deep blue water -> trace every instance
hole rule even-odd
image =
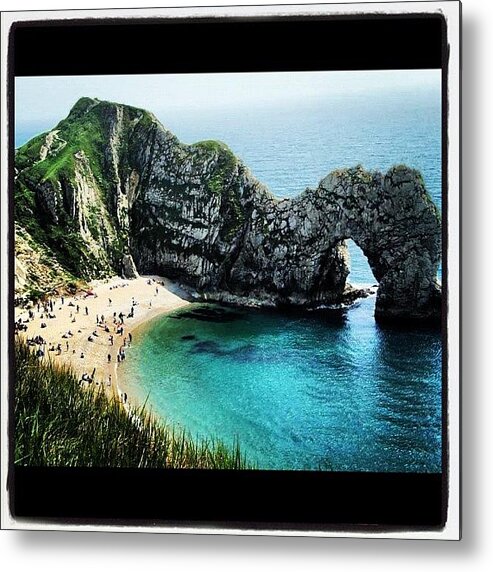
[[[435,330],[397,330],[378,327],[373,318],[374,298],[367,298],[341,316],[291,316],[257,312],[243,312],[240,320],[223,323],[161,317],[137,334],[123,370],[131,393],[147,398],[154,410],[171,422],[184,426],[194,435],[219,437],[230,443],[236,436],[248,457],[265,468],[432,472],[441,470],[441,335]],[[276,195],[290,197],[309,187],[314,187],[331,169],[362,164],[365,168],[385,171],[394,164],[405,163],[420,170],[434,202],[441,207],[441,172],[440,97],[438,93],[409,97],[361,95],[280,107],[160,114],[159,119],[185,143],[217,138],[225,142]],[[376,283],[363,254],[350,242],[351,264],[350,282],[369,284]],[[19,124],[16,129],[16,145],[54,124]],[[194,340],[182,340],[183,335],[194,335]]]

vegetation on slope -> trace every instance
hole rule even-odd
[[[237,171],[240,166],[237,158],[231,150],[225,143],[215,140],[206,140],[187,146],[191,152],[198,153],[198,156],[208,160],[212,154],[216,157],[216,166],[214,171],[207,181],[207,187],[210,193],[221,196],[222,200],[221,207],[221,214],[224,220],[220,235],[223,240],[231,240],[242,226],[245,219],[245,214],[239,198],[238,182],[235,177]]]
[[[96,102],[88,98],[81,98],[73,107],[68,117],[63,120],[48,134],[43,134],[32,139],[16,151],[15,162],[17,172],[14,199],[14,214],[16,222],[28,232],[36,243],[55,255],[56,259],[67,272],[77,277],[88,279],[108,274],[109,266],[122,256],[117,250],[109,216],[108,190],[113,183],[114,174],[105,171],[105,154],[108,144],[104,123],[104,110],[99,111],[93,110]],[[81,204],[80,208],[87,220],[87,229],[92,237],[91,245],[81,235],[79,224],[68,202],[77,189],[76,168],[77,156],[81,162],[87,161],[89,178],[87,182],[93,189],[95,196],[93,204]],[[103,232],[106,237],[106,253],[98,247]],[[47,201],[52,205],[49,213],[46,207]],[[40,203],[40,192],[45,198]]]
[[[205,140],[188,146],[189,151],[193,153],[197,153],[200,158],[208,159],[212,155],[217,156],[217,166],[214,172],[207,182],[207,186],[210,192],[216,194],[221,195],[227,187],[237,164],[237,159],[227,145],[219,141],[213,140]]]
[[[44,298],[55,290],[73,292],[85,286],[85,282],[79,280],[63,268],[57,261],[52,251],[46,247],[41,247],[25,229],[16,224],[15,229],[15,273],[16,279],[15,284],[16,304],[21,304],[29,300],[33,302]]]
[[[16,340],[15,347],[15,464],[34,466],[54,466],[113,467],[241,469],[248,467],[245,458],[241,455],[238,443],[229,448],[217,440],[194,440],[182,430],[178,431],[159,422],[142,409],[134,409],[127,413],[119,402],[106,396],[103,389],[82,388],[72,370],[47,361],[41,363],[25,343]]]

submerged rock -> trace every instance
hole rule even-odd
[[[122,271],[127,278],[141,273],[159,274],[174,278],[205,299],[264,306],[293,305],[307,307],[346,303],[349,260],[346,239],[352,239],[362,249],[379,284],[375,314],[382,319],[436,319],[440,316],[441,290],[436,278],[441,251],[441,224],[439,212],[427,193],[420,173],[403,165],[391,168],[386,174],[365,171],[361,166],[332,172],[322,180],[316,189],[308,189],[294,199],[276,199],[222,143],[211,140],[184,146],[152,114],[136,108],[84,97],[52,132],[36,137],[16,152],[16,218],[30,228],[36,227],[36,236],[53,250],[59,262],[73,274],[87,278]],[[67,239],[60,240],[62,230]]]
[[[216,322],[218,323],[236,321],[243,318],[242,314],[220,308],[203,308],[199,307],[193,309],[179,312],[171,316],[174,319],[182,320],[183,319],[192,319],[202,321]],[[181,338],[185,340],[185,337]]]

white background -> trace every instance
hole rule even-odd
[[[492,490],[493,486],[493,375],[489,375],[489,354],[493,352],[488,335],[491,315],[489,263],[493,264],[491,249],[493,193],[490,187],[493,140],[492,110],[493,106],[493,3],[486,0],[463,0],[463,334],[463,538],[462,542],[253,537],[47,532],[0,532],[0,564],[4,570],[68,571],[73,572],[109,569],[146,571],[153,568],[173,570],[205,569],[217,572],[235,570],[327,570],[332,567],[338,570],[442,570],[480,570],[493,568]],[[98,2],[85,0],[2,0],[2,10],[133,7],[233,4],[222,0],[123,0]],[[237,0],[243,4],[270,4],[265,0]]]

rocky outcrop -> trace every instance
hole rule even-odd
[[[122,261],[122,276],[127,279],[134,279],[139,277],[139,275],[132,257],[130,254],[124,254]]]
[[[388,173],[368,172],[361,167],[331,172],[315,189],[308,189],[294,199],[276,199],[223,144],[212,140],[184,146],[148,112],[112,103],[84,98],[53,131],[27,144],[16,156],[17,171],[16,192],[40,207],[37,222],[48,243],[64,257],[70,254],[55,242],[64,224],[76,241],[79,260],[68,261],[88,276],[114,271],[131,277],[137,273],[156,273],[180,280],[184,285],[209,298],[241,302],[254,299],[260,304],[315,306],[338,303],[352,293],[346,282],[349,268],[346,240],[351,238],[361,247],[379,284],[375,316],[393,319],[434,319],[440,315],[440,287],[435,280],[441,252],[441,219],[425,188],[420,173],[404,166],[393,167]]]

